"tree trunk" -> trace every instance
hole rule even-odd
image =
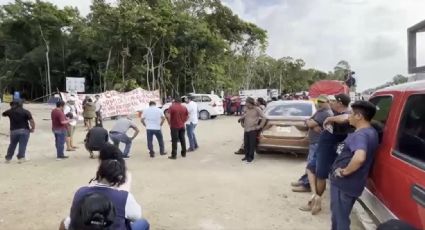
[[[107,80],[106,78],[108,73],[110,62],[112,51],[112,47],[110,47],[108,55],[108,57],[105,70],[104,79],[104,89],[102,90],[106,91],[107,89]]]
[[[49,52],[49,42],[45,39],[44,34],[42,30],[41,25],[39,25],[39,28],[41,35],[46,47],[46,55],[47,69],[47,73],[48,89],[48,93],[46,93],[50,96],[52,91],[51,90],[51,86],[50,69]]]

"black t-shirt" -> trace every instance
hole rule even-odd
[[[31,113],[27,110],[23,108],[19,107],[17,108],[13,108],[8,110],[2,113],[4,114],[1,115],[9,117],[10,121],[10,129],[11,131],[19,129],[29,129],[29,125],[28,121],[33,119]]]
[[[354,132],[355,128],[351,126],[348,122],[341,124],[335,123],[333,126],[333,134],[338,135],[346,135],[350,133]],[[336,116],[344,114],[349,114],[352,112],[348,111],[347,111],[340,113],[334,111],[334,116]]]
[[[86,138],[88,148],[93,149],[98,149],[102,147],[107,141],[108,143],[108,131],[105,129],[101,127],[95,127],[91,129],[90,130],[87,135],[87,140]]]

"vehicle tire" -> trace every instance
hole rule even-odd
[[[211,119],[214,119],[218,116],[211,116]]]
[[[264,154],[268,152],[264,150],[263,150],[256,149],[256,153],[259,154]]]
[[[203,110],[199,112],[199,118],[202,120],[208,120],[210,117],[210,115],[208,111],[204,110]]]

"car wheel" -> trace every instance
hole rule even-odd
[[[211,119],[214,119],[218,116],[211,116]]]
[[[202,111],[200,111],[199,116],[201,120],[206,120],[210,118],[210,115],[208,111],[204,110]]]

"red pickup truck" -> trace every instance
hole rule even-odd
[[[386,88],[375,92],[369,100],[377,106],[378,110],[374,120],[380,124],[382,128],[382,141],[376,154],[375,161],[368,180],[367,187],[363,193],[361,200],[377,219],[380,223],[390,219],[399,219],[408,223],[419,229],[425,229],[425,81],[418,81]]]

